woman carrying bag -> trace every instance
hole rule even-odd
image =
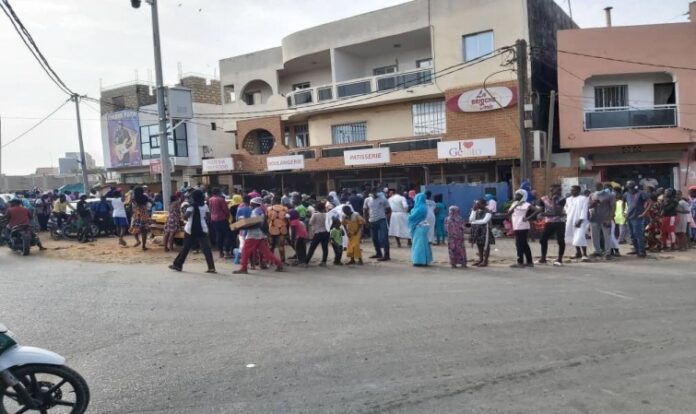
[[[206,216],[210,214],[208,208],[205,204],[205,197],[202,191],[196,189],[192,194],[192,203],[186,210],[184,216],[186,221],[185,230],[185,236],[183,248],[169,268],[178,271],[182,271],[184,263],[191,248],[197,242],[204,254],[207,263],[208,269],[205,273],[216,273],[210,242],[208,235],[208,227],[206,221]]]

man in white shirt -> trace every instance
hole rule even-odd
[[[112,207],[112,216],[115,227],[116,227],[120,245],[125,247],[126,243],[123,238],[127,230],[129,225],[127,217],[127,214],[124,202],[124,198],[119,190],[113,193],[114,197],[108,199]]]
[[[408,224],[408,203],[406,199],[392,188],[389,191],[390,196],[388,200],[391,211],[391,215],[389,223],[389,237],[395,237],[397,245],[400,249],[401,243],[400,239],[403,238],[410,240],[411,236]]]

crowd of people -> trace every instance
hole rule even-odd
[[[184,231],[183,245],[170,268],[181,272],[190,250],[203,252],[210,273],[216,272],[212,248],[217,249],[220,259],[233,260],[241,266],[234,273],[246,273],[251,269],[275,266],[276,271],[283,271],[287,265],[309,266],[320,247],[319,266],[326,266],[332,250],[334,265],[364,265],[363,240],[370,239],[375,252],[368,258],[382,262],[391,260],[390,250],[392,237],[397,248],[408,245],[413,266],[429,266],[433,261],[432,245],[446,244],[451,267],[488,267],[491,247],[496,242],[493,221],[498,208],[494,194],[487,194],[472,205],[468,217],[462,217],[462,207],[455,205],[447,206],[441,194],[384,188],[361,192],[345,189],[322,198],[286,190],[282,192],[256,191],[226,195],[218,188],[190,187],[186,183],[170,200],[161,243],[165,251],[175,250],[177,235]],[[696,239],[696,186],[690,188],[688,198],[673,189],[640,188],[634,181],[628,181],[623,189],[614,183],[597,184],[594,192],[575,186],[564,196],[559,185],[552,186],[546,195],[537,198],[527,184],[515,192],[511,204],[503,206],[507,224],[515,241],[517,260],[511,267],[522,268],[551,262],[555,266],[563,266],[566,245],[575,247],[573,258],[586,262],[592,256],[610,260],[620,255],[620,245],[630,240],[633,248],[628,253],[643,257],[649,252],[668,250],[686,250]],[[135,238],[133,246],[148,250],[152,213],[163,209],[162,197],[143,186],[132,186],[125,192],[116,186],[95,195],[99,200],[88,204],[86,195],[48,193],[18,195],[12,205],[26,209],[38,229],[45,230],[50,216],[54,216],[60,225],[72,208],[78,217],[81,229],[89,227],[87,222],[98,217],[112,223],[121,246],[128,247],[125,237],[129,234]],[[529,239],[532,231],[540,228],[540,258],[534,262]],[[553,237],[558,242],[557,258],[548,261],[548,243]],[[476,248],[476,260],[470,264],[467,254],[467,234],[470,245]],[[76,207],[71,207],[70,200],[77,200]],[[588,240],[592,242],[591,251],[588,255]]]

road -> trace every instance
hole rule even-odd
[[[232,277],[230,268],[221,268],[224,274],[172,273],[160,265],[95,264],[13,255],[3,249],[0,253],[0,319],[18,334],[24,344],[45,347],[62,354],[87,378],[93,392],[92,413],[460,413],[693,413],[696,400],[696,299],[696,274],[693,270],[693,255],[669,260],[623,259],[619,262],[569,265],[562,269],[550,267],[514,271],[503,267],[464,271],[441,267],[418,270],[397,263],[368,265],[361,269],[330,268]]]

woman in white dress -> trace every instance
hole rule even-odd
[[[435,226],[436,216],[435,212],[436,204],[434,200],[432,200],[432,192],[427,190],[425,194],[426,198],[426,203],[428,211],[427,214],[427,221],[430,225],[428,233],[428,238],[430,243],[433,243],[435,240]]]
[[[391,214],[389,225],[389,231],[388,235],[391,237],[395,237],[398,247],[401,248],[401,240],[402,238],[410,240],[411,238],[410,229],[408,223],[408,203],[405,197],[392,190],[389,191],[392,193],[388,200],[390,206]]]

